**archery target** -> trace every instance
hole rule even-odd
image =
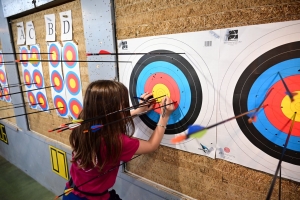
[[[44,80],[43,76],[39,70],[34,70],[33,73],[33,80],[35,84],[35,85],[37,88],[41,88],[44,87]]]
[[[20,56],[20,60],[28,60],[28,53],[27,55],[28,51],[27,47],[21,47],[20,50],[20,54],[21,52]],[[28,66],[28,62],[22,62],[22,64],[25,68],[26,67]]]
[[[43,92],[37,92],[36,97],[37,102],[38,102],[41,109],[43,110],[47,110],[48,108],[48,104],[47,99]]]
[[[64,87],[63,79],[61,75],[58,71],[54,70],[53,70],[51,74],[51,85],[56,87],[53,87],[53,89],[58,93],[62,92],[62,91]]]
[[[219,151],[217,157],[273,174],[275,171],[291,126],[293,115],[297,112],[290,139],[283,159],[282,168],[282,176],[291,179],[300,181],[300,160],[299,156],[300,146],[299,124],[300,104],[298,92],[300,91],[300,44],[299,40],[300,34],[298,31],[300,27],[300,21],[292,21],[280,23],[254,26],[234,28],[238,30],[240,41],[234,45],[228,45],[224,41],[220,64],[223,68],[219,71],[222,76],[220,83],[220,121],[256,108],[263,102],[264,107],[257,114],[257,121],[252,123],[248,123],[249,116],[242,117],[224,124],[218,127],[218,142]],[[288,95],[284,84],[286,84],[289,91],[295,94],[294,101],[291,101]],[[225,148],[231,149],[229,153],[224,151]],[[232,53],[229,56],[227,52]]]
[[[7,94],[9,94],[9,90],[6,88],[4,88],[3,91],[4,94],[3,94],[5,98],[6,101],[9,102],[11,101],[10,95]]]
[[[77,48],[74,44],[70,42],[66,42],[64,45],[62,53],[63,60],[67,61],[63,63],[69,68],[74,68],[77,64],[78,63],[73,61],[76,60],[78,60],[78,52]]]
[[[54,104],[56,108],[60,108],[56,110],[58,111],[58,112],[61,116],[65,117],[63,116],[67,116],[68,112],[68,107],[65,100],[60,96],[58,96],[58,95],[54,97]],[[75,107],[74,109],[76,109]],[[77,111],[76,112],[77,114]]]
[[[57,45],[58,44],[52,43],[51,43],[48,51],[50,52],[48,53],[52,53],[49,56],[50,63],[52,67],[56,68],[60,63],[61,62],[57,61],[61,59],[60,50]]]
[[[66,78],[66,86],[68,91],[73,95],[77,95],[81,91],[80,80],[77,74],[71,71],[67,73]]]
[[[28,100],[30,103],[32,108],[35,108],[33,109],[37,108],[37,102],[35,96],[33,92],[27,92],[27,96]]]
[[[40,54],[39,49],[38,47],[33,45],[32,47],[31,45],[30,51],[31,55],[30,53],[30,58],[36,60],[41,60],[41,58]],[[38,67],[40,63],[40,61],[36,61],[31,63],[34,67]]]
[[[82,103],[78,100],[74,98],[73,98],[69,100],[68,106],[69,110],[73,118],[77,119],[82,109]]]
[[[133,53],[146,53],[145,55],[119,56],[119,60],[126,60],[131,61],[130,65],[121,63],[119,69],[120,81],[128,87],[130,99],[132,105],[138,105],[138,99],[134,97],[139,97],[145,92],[151,92],[155,98],[165,95],[169,96],[173,101],[176,101],[175,110],[170,116],[165,134],[162,140],[162,144],[167,146],[195,153],[209,156],[214,158],[216,129],[212,129],[200,139],[189,139],[175,145],[171,143],[171,139],[185,132],[189,125],[196,124],[204,126],[215,123],[216,117],[215,109],[216,103],[216,97],[214,87],[216,78],[214,76],[217,65],[217,60],[211,58],[210,54],[215,54],[219,49],[218,39],[214,38],[208,31],[150,37],[126,40],[130,49],[126,50],[119,50],[121,54],[129,51]],[[160,116],[160,109],[151,112],[138,118],[134,119],[136,128],[135,137],[148,140],[156,126]],[[209,155],[200,150],[201,148],[200,142],[213,150]],[[209,48],[202,46],[206,40],[214,41],[214,45]],[[196,40],[200,43],[192,42]],[[159,97],[158,101],[162,100]]]
[[[25,69],[23,73],[23,77],[24,81],[25,84],[29,84],[25,86],[29,88],[31,88],[32,84],[31,86],[31,79],[32,81],[31,74],[29,71],[30,70]]]
[[[6,85],[7,84],[7,80],[5,71],[1,69],[0,70],[0,83],[4,85]]]

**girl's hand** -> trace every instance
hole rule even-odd
[[[131,112],[131,115],[137,114],[147,111],[151,110],[153,107],[155,102],[153,99],[153,102],[148,102],[150,97],[153,96],[152,93],[149,93],[147,92],[142,95],[141,96],[139,102],[140,104],[143,103],[140,107]]]
[[[165,106],[166,107],[161,107],[161,111],[162,117],[166,116],[169,117],[175,109],[175,108],[174,104],[171,104],[169,103],[173,103],[173,101],[167,96],[163,98],[160,104],[160,106],[164,106],[166,104],[170,104],[170,105]]]

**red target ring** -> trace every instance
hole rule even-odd
[[[51,44],[49,48],[49,53],[52,53],[49,56],[49,58],[50,62],[53,67],[57,67],[59,63],[58,59],[59,61],[61,58],[60,52],[56,44]]]
[[[11,100],[10,95],[7,94],[9,94],[9,90],[6,88],[4,88],[3,93],[5,94],[3,94],[6,100],[6,101],[10,101]]]
[[[20,60],[28,60],[28,49],[27,49],[24,47],[22,47],[20,56]],[[26,67],[28,66],[28,62],[22,62],[23,66]]]
[[[42,88],[44,85],[44,80],[42,75],[40,71],[38,70],[34,70],[33,73],[33,79],[35,84],[37,88]]]
[[[27,96],[28,100],[33,108],[35,108],[37,103],[36,101],[35,94],[34,96],[33,92],[27,92]]]
[[[41,92],[38,92],[36,96],[37,102],[38,102],[40,107],[44,110],[48,109],[48,104],[46,96]]]
[[[31,88],[31,80],[32,80],[30,72],[26,69],[25,69],[23,73],[23,76],[24,82],[26,85],[26,87]]]
[[[56,70],[53,70],[52,74],[51,72],[51,85],[56,87],[53,87],[55,91],[59,93],[62,92],[64,84],[63,86],[63,79],[59,73],[59,72],[56,71]]]
[[[286,99],[287,93],[286,95],[286,90],[281,80],[280,80],[272,86],[273,90],[271,91],[264,104],[267,105],[264,109],[264,111],[268,119],[272,124],[275,127],[283,132],[288,133],[290,128],[290,125],[283,126],[284,122],[288,123],[292,117],[292,115],[290,116],[286,116],[283,111],[283,109],[290,109],[292,108],[288,108],[282,107],[282,102],[285,97]],[[295,75],[284,78],[284,82],[288,85],[288,88],[292,93],[300,90],[299,85],[300,87],[300,75]],[[300,130],[300,122],[296,121],[295,120],[294,127],[292,127],[296,130]],[[300,136],[300,132],[298,131],[292,131],[291,135],[298,136]]]
[[[77,119],[82,109],[82,105],[77,99],[73,98],[69,101],[69,105],[68,105],[70,112],[73,117],[73,118]]]
[[[71,71],[66,75],[66,86],[68,90],[72,95],[76,95],[79,94],[81,88],[80,85],[80,80],[77,74]]]
[[[40,58],[40,54],[39,49],[35,46],[31,46],[30,52],[31,54],[30,53],[30,58],[36,60],[41,60]],[[31,63],[33,64],[32,65],[35,67],[37,67],[39,65],[40,61],[35,61]]]
[[[57,112],[62,116],[66,116],[68,113],[67,105],[65,100],[60,96],[58,96],[58,95],[54,97],[54,102],[55,108],[60,108],[56,110],[58,111]]]
[[[0,80],[1,84],[6,84],[6,76],[5,72],[1,69],[0,70]]]
[[[63,49],[63,60],[67,61],[64,63],[68,66],[67,67],[71,68],[75,67],[76,63],[75,61],[74,63],[74,60],[78,60],[78,56],[77,51],[75,45],[69,42],[67,43],[65,43],[65,45]]]
[[[176,110],[180,102],[180,97],[181,97],[179,88],[176,82],[172,77],[167,74],[159,72],[157,72],[148,78],[144,87],[144,91],[155,93],[158,94],[153,98],[158,97],[166,94],[164,90],[167,89],[170,94],[170,97],[172,100],[177,102],[178,103],[174,104]],[[158,113],[160,113],[160,109],[155,109],[154,111]],[[159,107],[161,105],[158,103],[156,103],[155,107]],[[158,90],[161,89],[161,92],[153,91],[154,89]]]

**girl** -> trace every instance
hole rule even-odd
[[[114,191],[107,191],[114,185],[118,171],[118,166],[121,161],[127,162],[136,154],[143,154],[155,151],[158,147],[163,137],[170,114],[173,112],[174,108],[173,104],[166,106],[164,115],[161,115],[156,128],[148,141],[132,138],[135,129],[132,118],[125,119],[107,126],[103,126],[99,131],[83,133],[84,130],[89,130],[91,125],[100,124],[104,124],[152,109],[153,105],[147,104],[147,106],[140,107],[130,113],[129,111],[118,112],[94,121],[85,123],[72,131],[69,138],[70,143],[73,150],[72,157],[72,163],[70,171],[72,179],[67,183],[66,188],[75,188],[70,194],[63,197],[63,200],[79,199],[100,200],[116,200],[121,198]],[[122,83],[108,80],[100,80],[91,83],[87,88],[83,104],[83,109],[79,115],[79,119],[87,119],[108,114],[115,111],[129,107],[129,103],[128,90]],[[141,96],[141,99],[147,99],[153,95],[147,92]],[[167,104],[172,103],[172,100],[166,97],[161,101]],[[106,172],[115,167],[115,169],[107,173]],[[98,178],[93,178],[105,173]],[[76,189],[76,187],[82,184],[83,185]]]

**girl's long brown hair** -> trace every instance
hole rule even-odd
[[[121,134],[125,134],[131,137],[134,132],[134,124],[132,118],[124,120],[102,127],[100,131],[94,132],[83,133],[83,130],[89,130],[92,125],[101,124],[105,124],[125,117],[130,116],[130,110],[109,115],[100,119],[85,123],[72,131],[69,138],[69,141],[74,152],[74,154],[72,162],[77,162],[81,168],[89,168],[95,166],[99,167],[100,172],[104,165],[108,163],[118,164],[122,149]],[[83,120],[96,117],[129,107],[128,90],[122,83],[108,80],[100,80],[93,82],[88,86],[84,99],[83,108],[78,118]]]

